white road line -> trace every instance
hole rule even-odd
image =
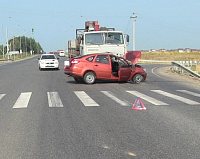
[[[102,93],[109,97],[116,102],[123,106],[127,106],[129,105],[125,102],[119,99],[115,96],[109,91],[101,91]]]
[[[190,105],[196,105],[200,104],[200,103],[196,102],[186,98],[184,98],[180,96],[166,92],[165,92],[161,90],[150,90],[152,91],[165,96],[169,97],[182,102]]]
[[[49,107],[63,107],[63,105],[58,93],[59,92],[47,92],[48,99]]]
[[[29,102],[32,92],[24,92],[26,93],[21,93],[21,94],[14,105],[13,108],[27,108]]]
[[[98,104],[90,97],[83,91],[74,91],[74,92],[76,95],[81,101],[85,106],[99,106],[99,104]]]
[[[200,97],[200,94],[193,92],[185,90],[175,90],[177,91],[191,95],[195,96]]]
[[[157,100],[156,99],[141,93],[137,91],[125,91],[127,92],[141,98],[142,99],[146,100],[146,101],[151,103],[155,105],[168,105],[168,104],[161,101]]]
[[[7,94],[0,94],[0,101],[5,95]]]

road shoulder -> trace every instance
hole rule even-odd
[[[181,82],[185,82],[183,83],[200,89],[200,79],[191,75],[179,74],[175,72],[172,71],[171,66],[167,66],[165,67],[161,67],[158,69],[158,73],[162,76],[171,80],[176,80],[177,82],[177,80]]]

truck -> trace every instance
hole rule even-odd
[[[126,43],[129,42],[129,36],[124,34],[122,31],[116,31],[115,28],[99,27],[99,25],[98,21],[86,21],[85,24],[85,28],[83,29],[76,29],[76,37],[75,41],[68,41],[68,51],[69,57],[72,57],[82,55],[97,53],[111,53],[121,57],[125,55],[127,52],[127,48]]]

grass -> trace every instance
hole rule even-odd
[[[142,52],[141,59],[146,60],[152,60],[169,61],[200,61],[200,53],[193,53],[195,52],[187,53],[171,52]]]
[[[25,53],[22,54],[18,55],[20,54],[16,55],[9,56],[11,57],[9,59],[11,60],[15,60],[13,61],[22,59],[33,56],[29,53],[25,54]],[[0,55],[0,60],[3,60],[3,55]],[[7,60],[8,58],[9,57],[5,56],[5,60]]]

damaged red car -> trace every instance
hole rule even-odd
[[[87,84],[91,84],[95,83],[96,80],[107,80],[126,81],[131,81],[134,83],[140,83],[140,82],[145,80],[147,75],[146,71],[139,65],[133,63],[137,63],[136,62],[132,60],[131,62],[121,57],[116,56],[112,54],[106,53],[98,53],[94,54],[90,54],[82,56],[79,56],[68,60],[64,62],[64,73],[73,77],[76,82],[84,82]]]

